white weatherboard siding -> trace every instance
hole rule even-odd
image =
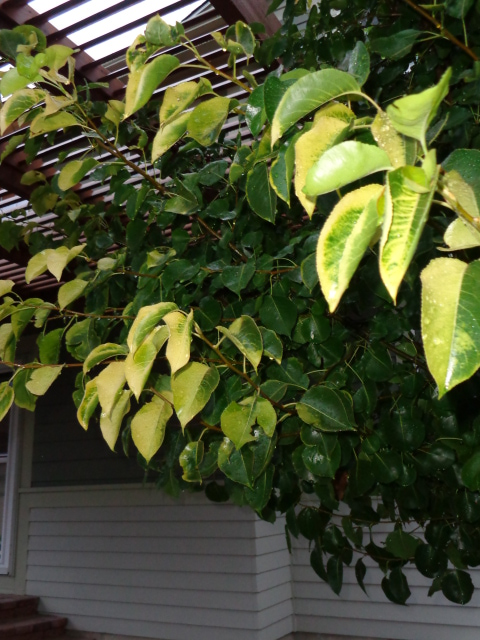
[[[461,640],[478,640],[480,633],[480,572],[474,572],[473,579],[479,590],[475,592],[471,602],[464,606],[456,605],[447,601],[440,592],[431,597],[427,596],[429,581],[414,569],[405,570],[412,594],[406,606],[393,605],[385,597],[380,586],[383,574],[373,563],[369,564],[365,580],[368,596],[363,593],[356,580],[353,568],[344,571],[344,584],[340,596],[335,595],[327,585],[317,577],[310,565],[308,544],[300,540],[294,540],[293,560],[292,570],[296,629],[299,633],[299,640],[303,640],[303,635],[299,632],[317,634],[335,634],[360,638],[379,638],[391,640],[450,640],[455,637]]]
[[[275,525],[259,522],[251,511],[226,504],[213,504],[200,495],[185,495],[178,501],[170,499],[155,489],[125,486],[112,488],[85,487],[35,490],[23,492],[23,500],[28,501],[29,527],[26,593],[41,596],[42,609],[67,616],[71,629],[170,640],[276,640],[292,631],[292,613],[290,556],[286,550],[282,521]]]

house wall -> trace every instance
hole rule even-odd
[[[124,485],[115,487],[89,487],[23,490],[23,511],[29,514],[26,577],[26,593],[40,596],[43,610],[67,616],[71,629],[170,640],[274,640],[292,632],[292,604],[290,559],[285,547],[282,521],[273,526],[261,522],[248,510],[228,504],[212,504],[199,494],[185,494],[176,502],[153,488]]]

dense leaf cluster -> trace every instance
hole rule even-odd
[[[0,282],[0,356],[12,369],[12,381],[0,385],[0,404],[3,416],[12,403],[31,410],[65,367],[81,366],[74,394],[81,426],[101,429],[108,446],[132,452],[132,442],[148,475],[173,496],[188,488],[203,488],[210,499],[251,506],[266,521],[285,513],[288,539],[302,535],[310,541],[312,568],[339,594],[344,565],[352,565],[363,589],[368,556],[383,569],[382,590],[392,602],[404,603],[410,594],[403,568],[411,563],[453,602],[468,603],[474,589],[467,568],[480,564],[480,417],[478,413],[478,304],[476,300],[479,190],[478,65],[479,14],[471,2],[453,0],[427,11],[408,2],[323,2],[307,11],[306,0],[287,0],[282,31],[272,38],[256,42],[259,25],[236,24],[225,33],[211,35],[230,56],[228,79],[249,95],[241,101],[217,95],[207,78],[179,84],[156,96],[158,86],[181,66],[178,58],[162,49],[183,45],[203,70],[213,70],[182,31],[155,17],[126,53],[130,73],[125,101],[95,99],[95,86],[76,87],[71,49],[48,44],[34,26],[0,31],[0,48],[15,66],[0,79],[0,93],[8,97],[0,112],[1,132],[16,124],[28,128],[10,137],[0,160],[22,145],[30,159],[73,127],[89,143],[82,158],[60,157],[60,171],[49,181],[38,170],[25,173],[23,182],[34,186],[30,204],[39,217],[54,212],[53,235],[4,215],[0,227],[0,244],[8,250],[26,241],[32,255],[25,274],[27,283],[48,271],[61,283],[55,302],[16,297],[11,280]],[[36,328],[38,352],[28,365],[16,363],[16,346],[23,334]],[[106,198],[83,202],[75,188],[84,179],[103,183]],[[259,83],[246,64],[255,58],[268,69],[279,57],[282,61]],[[375,532],[391,522],[391,532],[381,541]],[[302,13],[307,15],[305,32],[295,25]],[[423,343],[421,312],[421,271],[423,282]],[[439,261],[439,247],[449,250]]]

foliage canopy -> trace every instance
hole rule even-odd
[[[472,1],[451,1],[425,9],[410,2],[333,1],[308,8],[305,0],[287,0],[282,30],[272,38],[257,41],[261,26],[239,23],[211,37],[230,54],[230,72],[216,69],[248,95],[242,101],[217,94],[203,72],[212,70],[179,25],[172,27],[156,16],[127,51],[129,78],[124,101],[99,99],[94,85],[76,86],[72,49],[48,44],[38,28],[25,26],[0,32],[0,49],[14,66],[1,77],[0,132],[23,129],[11,136],[0,160],[23,144],[30,160],[66,130],[81,133],[91,146],[81,157],[61,156],[59,170],[50,181],[38,170],[25,173],[23,182],[34,186],[30,203],[38,218],[54,212],[53,234],[5,215],[0,225],[0,244],[7,249],[26,244],[32,256],[25,273],[27,283],[48,271],[61,283],[56,303],[16,296],[12,281],[0,281],[0,357],[12,370],[11,380],[0,385],[0,413],[4,416],[13,403],[30,410],[66,367],[81,366],[73,394],[82,428],[98,422],[108,446],[138,451],[139,462],[172,496],[189,487],[203,488],[210,499],[248,505],[267,521],[285,513],[287,537],[303,535],[311,542],[311,566],[339,594],[344,566],[355,562],[355,574],[363,589],[367,555],[383,570],[382,590],[391,601],[404,604],[411,593],[402,567],[411,563],[453,602],[468,603],[474,590],[467,568],[480,564],[480,415],[477,408],[480,328],[479,278],[480,214],[479,13]],[[159,85],[183,65],[171,51],[181,44],[202,73],[198,81],[183,82],[158,93]],[[16,362],[16,347],[24,333],[37,330],[38,352],[30,364]],[[82,202],[76,185],[88,179],[103,182],[107,198]],[[247,67],[254,58],[268,70],[261,82]],[[390,522],[392,530],[381,542],[374,531]],[[306,31],[299,31],[294,19],[307,12]]]

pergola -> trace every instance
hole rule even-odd
[[[10,29],[23,24],[31,24],[41,29],[47,37],[48,45],[61,44],[79,50],[75,55],[78,82],[107,83],[107,86],[95,89],[105,99],[123,99],[128,72],[125,60],[126,47],[133,41],[135,32],[140,34],[149,19],[159,13],[168,21],[169,15],[175,19],[181,18],[186,33],[212,65],[220,69],[227,65],[227,54],[207,35],[214,31],[224,32],[229,25],[239,20],[264,23],[267,34],[272,34],[281,26],[274,13],[267,15],[268,0],[137,0],[0,0],[0,29]],[[40,170],[49,178],[55,173],[60,152],[68,152],[69,161],[79,157],[85,152],[88,142],[76,133],[67,132],[56,136],[54,144],[39,152],[33,164],[28,165],[23,143],[0,164],[0,221],[8,219],[13,212],[24,211],[20,218],[25,224],[37,221],[38,217],[27,203],[34,187],[23,184],[21,180],[24,172],[31,169]],[[39,294],[45,297],[54,292],[59,284],[48,274],[38,277],[33,285],[25,285],[24,273],[29,255],[15,248],[8,252],[0,246],[0,279],[13,279],[17,285],[16,290],[23,295]],[[224,95],[243,97],[239,90],[211,72],[203,76],[209,79],[216,91]],[[77,195],[84,201],[101,198],[101,186],[87,180],[78,186]],[[180,69],[169,76],[169,85],[198,77],[193,70]],[[0,139],[0,155],[12,136],[21,133],[21,128],[13,126]],[[55,215],[52,211],[41,218],[42,228],[48,227]],[[250,73],[261,73],[264,69],[250,65]],[[178,55],[181,47],[174,47],[168,52]],[[168,85],[164,85],[156,92],[159,97]],[[130,153],[131,160],[135,160],[135,153]],[[187,56],[183,51],[179,58]]]

